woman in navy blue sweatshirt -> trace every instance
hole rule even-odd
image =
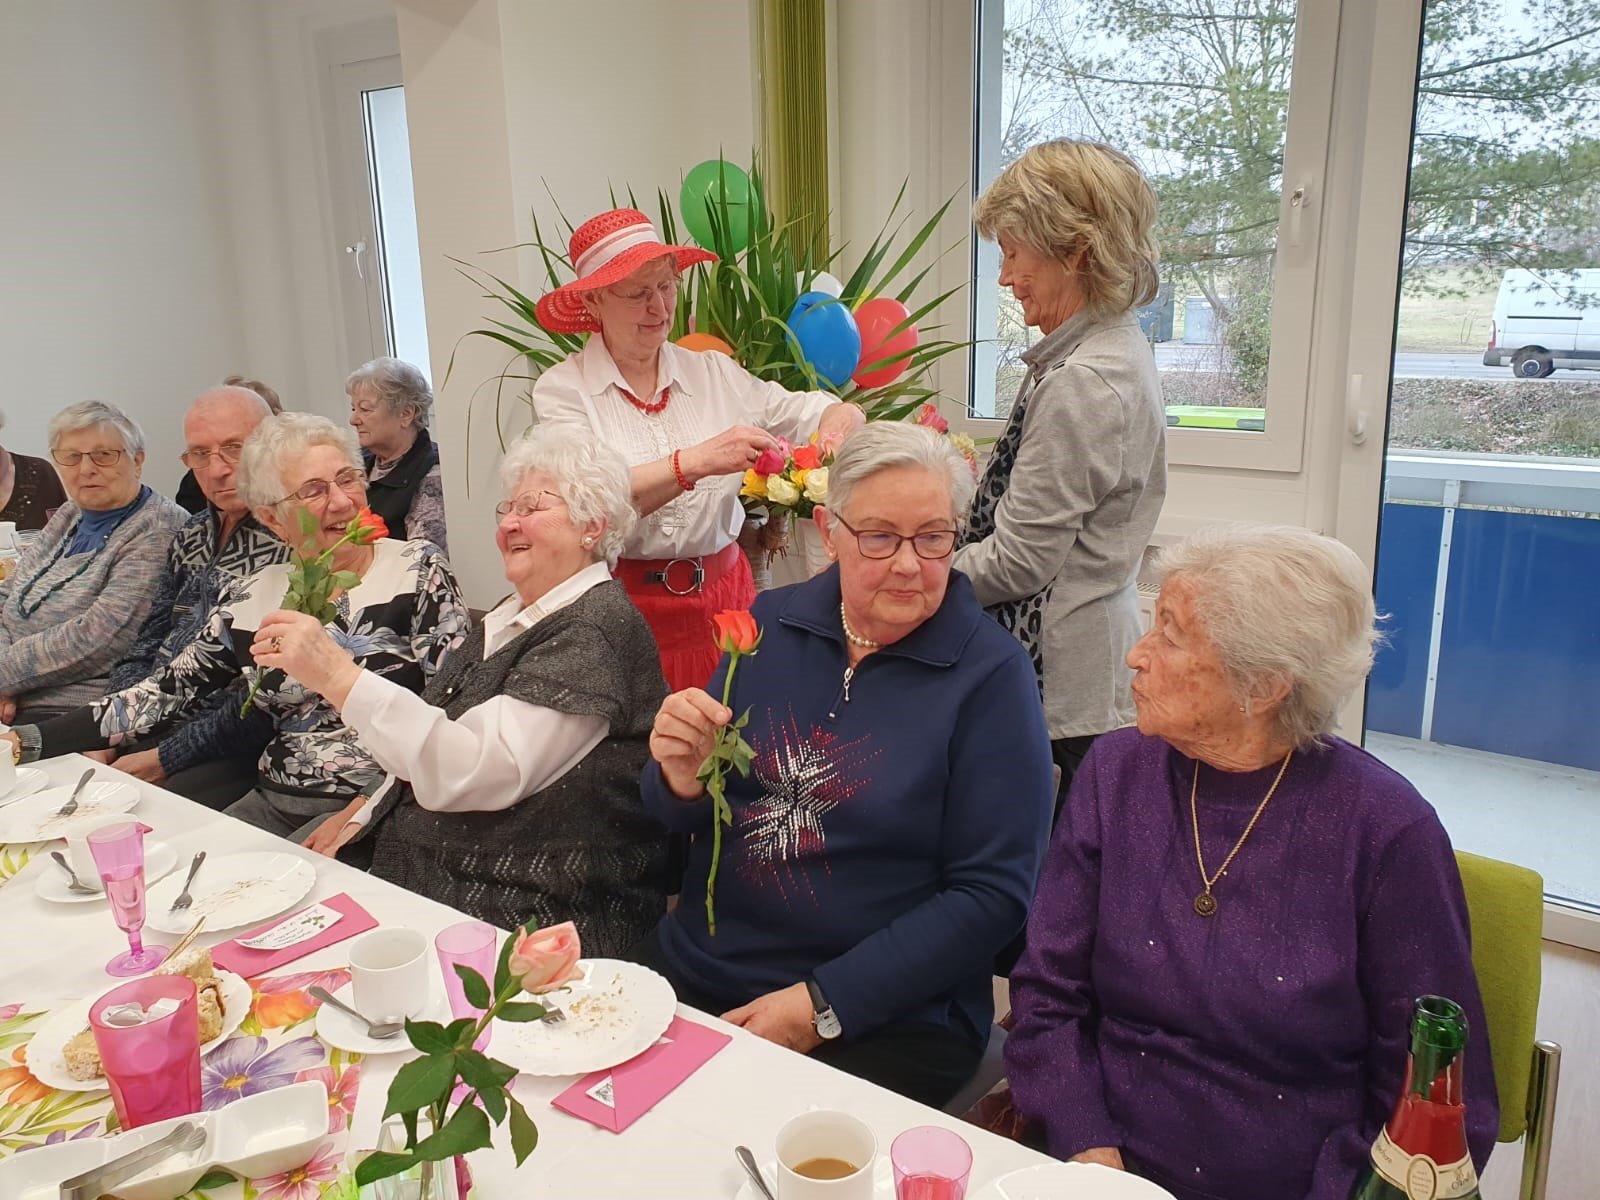
[[[739,666],[729,709],[719,703],[726,658],[708,687],[669,696],[655,723],[643,789],[646,806],[671,829],[693,835],[682,902],[634,954],[668,976],[682,999],[776,1042],[934,1106],[951,1098],[976,1067],[992,1023],[991,963],[1026,918],[1047,839],[1052,805],[1051,755],[1036,678],[1022,646],[983,613],[966,578],[950,569],[959,513],[966,512],[974,486],[969,466],[941,435],[910,424],[879,423],[850,434],[836,457],[818,522],[836,567],[805,583],[762,595],[752,611],[764,634],[758,653]],[[729,776],[733,826],[724,839],[716,893],[717,932],[710,934],[702,899],[711,862],[711,809],[695,776],[717,727],[747,709],[755,758],[749,777]]]

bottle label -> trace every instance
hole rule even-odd
[[[1478,1181],[1470,1154],[1451,1164],[1439,1164],[1426,1154],[1411,1155],[1391,1140],[1386,1128],[1382,1128],[1373,1146],[1371,1156],[1374,1168],[1380,1176],[1400,1191],[1410,1200],[1457,1200],[1477,1194]]]

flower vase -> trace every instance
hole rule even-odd
[[[360,1189],[359,1200],[467,1200],[471,1189],[470,1175],[463,1159],[457,1158],[443,1162],[422,1162],[402,1173],[379,1180]],[[378,1149],[387,1152],[403,1152],[406,1144],[406,1131],[403,1123],[398,1116],[386,1120],[380,1131]],[[419,1138],[427,1136],[430,1126],[425,1114],[419,1117]]]
[[[800,550],[806,578],[811,578],[828,569],[832,562],[828,555],[820,532],[812,519],[796,517],[793,523],[793,538],[796,545]]]

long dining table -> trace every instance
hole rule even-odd
[[[497,1131],[496,1146],[469,1156],[479,1198],[661,1197],[712,1198],[738,1196],[745,1182],[733,1149],[746,1144],[763,1164],[772,1161],[775,1134],[787,1120],[811,1108],[838,1109],[857,1115],[875,1130],[883,1158],[897,1133],[920,1124],[955,1128],[974,1150],[970,1197],[1010,1172],[1047,1161],[1033,1151],[771,1043],[682,1004],[678,1014],[732,1036],[730,1043],[626,1130],[614,1133],[551,1106],[550,1101],[579,1077],[518,1076],[513,1090],[540,1127],[538,1147],[520,1168],[514,1165],[505,1131]],[[111,1104],[106,1094],[56,1093],[27,1075],[24,1050],[32,1017],[109,986],[104,964],[128,943],[102,900],[67,905],[43,899],[34,885],[39,872],[57,870],[47,853],[63,844],[0,845],[0,927],[5,931],[0,959],[0,1159],[37,1142],[101,1134]],[[200,849],[211,858],[253,850],[300,855],[313,865],[317,877],[311,892],[288,911],[345,892],[387,927],[410,927],[429,937],[464,918],[461,913],[75,754],[38,764],[56,786],[75,782],[87,766],[97,766],[96,779],[130,783],[141,793],[133,815],[153,829],[146,840],[171,844],[182,869]],[[389,1083],[407,1054],[356,1057],[324,1050],[326,1061],[310,1070],[334,1092],[330,1142],[297,1192],[276,1181],[247,1190],[237,1183],[206,1191],[208,1200],[243,1196],[347,1194],[352,1152],[375,1146]],[[316,1044],[298,1045],[314,1033],[304,990],[317,978],[338,983],[348,967],[348,941],[323,948],[256,982],[251,1024],[237,1036],[262,1039],[232,1054],[230,1070],[250,1072],[249,1050],[271,1053],[291,1035],[302,1053],[317,1054]],[[214,946],[242,930],[204,932],[201,943]],[[1091,1200],[1098,1194],[1090,1178],[1073,1194]],[[171,943],[171,936],[151,935],[153,943]]]

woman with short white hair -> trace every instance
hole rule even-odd
[[[1154,360],[1134,310],[1156,297],[1155,193],[1129,157],[1098,143],[1062,139],[1036,145],[1007,167],[975,204],[973,220],[981,236],[997,240],[1002,254],[999,282],[1012,290],[1025,324],[1043,335],[1021,354],[1027,372],[986,468],[954,566],[969,576],[980,601],[1028,650],[1039,679],[1056,762],[1065,788],[1093,738],[1134,718],[1125,655],[1140,633],[1136,577],[1165,496],[1165,411]]]
[[[513,593],[476,625],[420,698],[366,670],[302,618],[278,617],[257,638],[283,637],[283,661],[290,674],[336,707],[389,774],[370,794],[324,822],[306,844],[329,855],[373,824],[373,873],[503,928],[574,920],[591,954],[617,955],[648,931],[664,910],[665,831],[641,806],[636,778],[647,757],[646,737],[666,689],[649,629],[609,571],[635,522],[628,470],[621,455],[582,430],[539,425],[511,448],[501,467],[503,494],[495,537]]]
[[[146,443],[141,428],[116,406],[94,401],[69,406],[50,420],[49,448],[67,497],[0,584],[0,720],[9,723],[58,715],[103,694],[110,670],[133,644],[156,589],[173,533],[187,516],[179,507],[141,482]]]
[[[58,719],[19,731],[25,759],[115,745],[159,731],[197,711],[207,697],[230,686],[259,687],[252,704],[272,720],[276,732],[260,757],[257,786],[225,811],[284,837],[306,837],[325,816],[375,788],[385,773],[337,709],[284,673],[294,639],[330,640],[397,687],[420,692],[469,625],[470,613],[440,549],[425,541],[345,540],[355,521],[371,518],[365,507],[366,477],[348,434],[324,416],[289,412],[263,419],[242,447],[237,486],[259,521],[285,542],[310,557],[332,549],[330,569],[356,581],[332,593],[336,615],[325,631],[314,618],[302,615],[295,628],[252,639],[253,632],[284,623],[279,609],[289,586],[289,564],[274,563],[228,586],[209,620],[190,645],[147,679]]]
[[[430,383],[417,366],[393,357],[379,357],[364,364],[349,375],[345,386],[351,402],[350,424],[357,432],[369,483],[368,504],[393,530],[404,531],[406,538],[427,540],[447,551],[447,534],[439,450],[427,431],[434,400]]]
[[[1471,958],[1467,908],[1450,843],[1434,811],[1409,783],[1363,750],[1333,735],[1339,712],[1369,671],[1376,636],[1370,577],[1351,549],[1301,528],[1258,527],[1203,532],[1167,552],[1154,625],[1128,654],[1139,725],[1097,738],[1063,808],[1030,916],[1026,952],[1010,978],[1015,1027],[1005,1049],[1015,1107],[1041,1127],[1052,1155],[1133,1170],[1186,1200],[1239,1195],[1345,1200],[1403,1084],[1414,997],[1443,994],[1464,1007],[1472,1030],[1465,1063],[1469,1142],[1480,1170],[1494,1142],[1498,1116],[1486,1026]]]

